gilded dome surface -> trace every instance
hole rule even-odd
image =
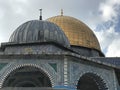
[[[70,42],[71,45],[80,46],[86,47],[89,48],[96,49],[100,51],[101,51],[99,43],[95,35],[91,29],[89,27],[79,20],[75,18],[68,16],[58,15],[60,16],[55,16],[47,19],[47,20],[56,24],[61,27],[64,32],[68,38]]]
[[[36,42],[54,42],[62,45],[65,46],[69,47],[70,45],[68,40],[66,36],[62,30],[55,24],[51,22],[47,21],[36,20],[32,20],[30,21],[29,21],[21,25],[14,31],[9,40],[9,42],[20,43],[29,43],[33,42],[31,43]]]

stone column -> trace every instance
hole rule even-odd
[[[67,86],[68,86],[68,61],[66,57],[64,59],[64,85]]]

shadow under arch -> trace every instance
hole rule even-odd
[[[2,87],[52,87],[52,85],[51,81],[49,77],[46,73],[47,72],[45,72],[41,69],[37,67],[33,66],[23,66],[19,67],[10,72],[7,76],[3,82]]]
[[[108,89],[105,82],[104,81],[101,77],[96,74],[92,73],[85,73],[84,76],[83,74],[81,78],[80,76],[80,78],[77,85],[77,90],[108,90]]]

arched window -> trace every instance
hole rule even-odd
[[[87,73],[83,75],[79,80],[77,86],[77,90],[107,90],[107,88],[105,82],[104,83],[103,79],[100,79],[102,78],[97,75],[92,73]]]
[[[5,80],[3,84],[3,87],[52,87],[51,81],[50,80],[47,74],[43,71],[38,68],[31,66],[23,66],[25,67],[21,67],[17,69],[10,73],[6,79]]]

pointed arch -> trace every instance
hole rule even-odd
[[[84,73],[86,74],[82,75],[82,77],[80,77],[79,81],[78,79],[77,90],[108,90],[108,89],[105,82],[104,81],[101,77],[96,74],[92,73]]]
[[[13,68],[5,75],[0,84],[2,88],[3,87],[30,87],[28,86],[32,87],[30,86],[35,87],[52,87],[53,85],[52,80],[48,72],[47,72],[37,65],[35,64],[24,64],[16,66]],[[17,79],[17,77],[20,77],[20,79]],[[36,78],[31,78],[34,77]],[[11,81],[12,79],[12,83]]]

